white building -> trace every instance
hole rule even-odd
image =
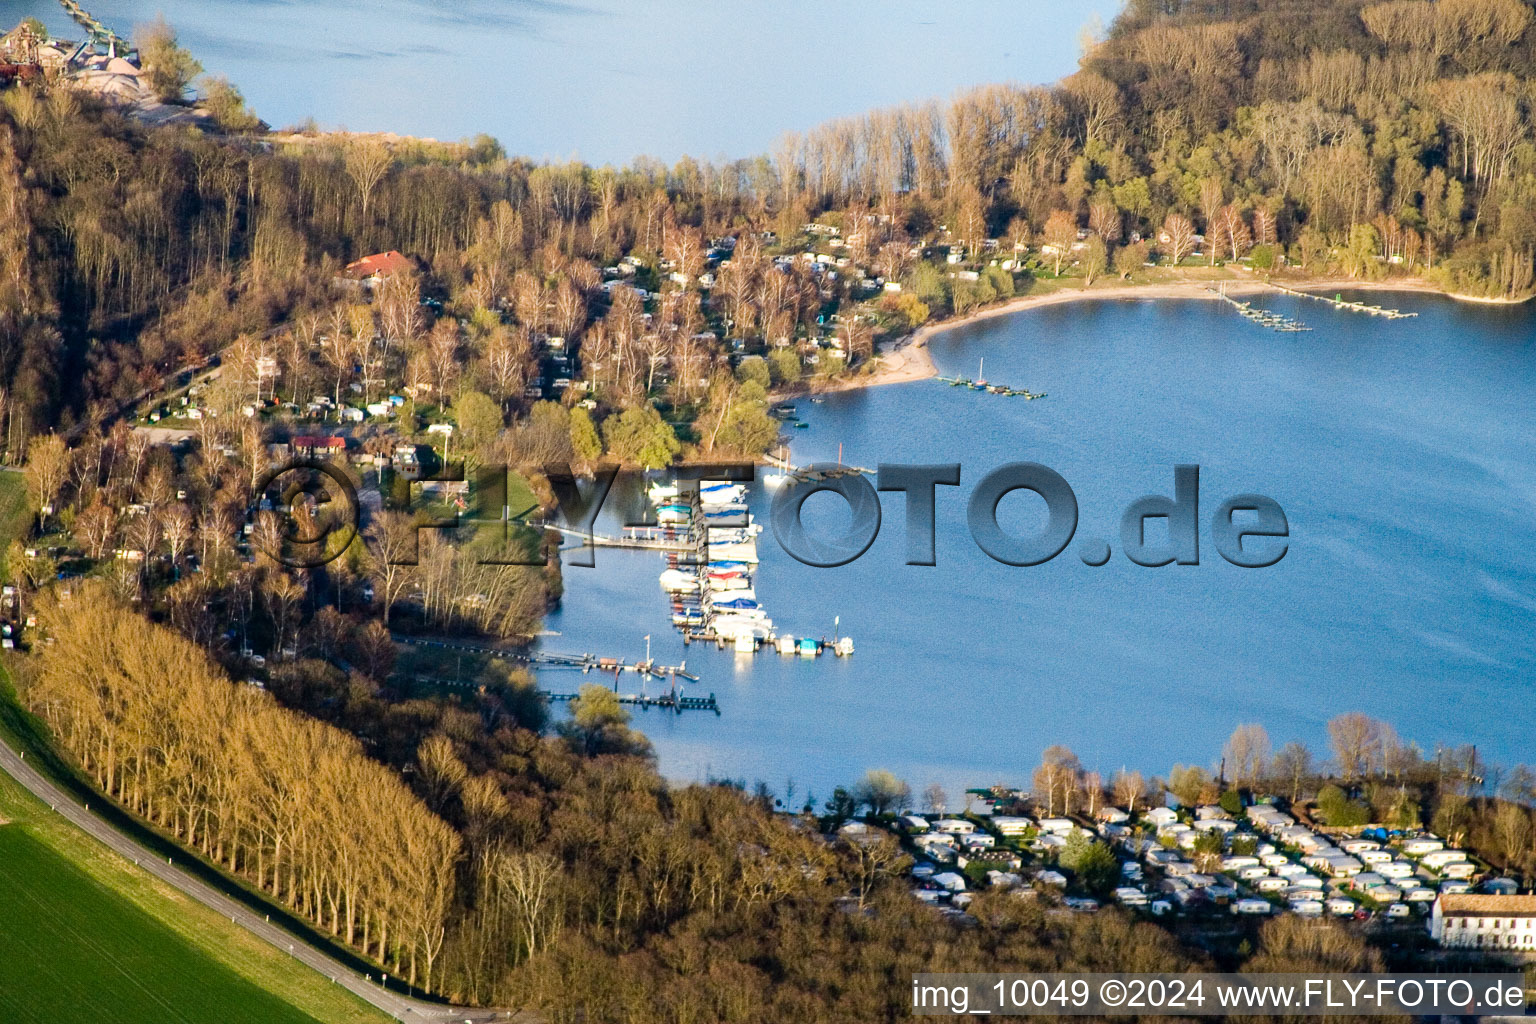
[[[1005,836],[1016,836],[1021,835],[1033,825],[1029,818],[1021,816],[995,816],[992,820],[993,825],[999,833]]]
[[[1536,949],[1536,895],[1501,896],[1464,894],[1444,894],[1434,901],[1431,915],[1430,935],[1440,946],[1448,948],[1522,949]]]

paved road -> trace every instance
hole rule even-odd
[[[403,1022],[474,1022],[506,1021],[512,1018],[504,1011],[457,1008],[410,999],[380,986],[254,913],[245,906],[146,849],[87,810],[36,771],[4,743],[0,741],[0,768],[71,823],[145,870],[229,919],[390,1015]]]

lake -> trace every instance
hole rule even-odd
[[[84,7],[123,36],[161,12],[209,72],[226,75],[240,87],[256,113],[278,128],[312,117],[323,127],[395,132],[453,140],[488,132],[515,155],[622,163],[644,154],[672,162],[685,153],[704,159],[745,157],[767,152],[780,134],[883,106],[950,95],[965,87],[997,81],[1048,82],[1076,70],[1079,30],[1095,15],[1106,25],[1121,6],[1116,0],[1047,5],[998,0],[939,5],[925,0],[890,0],[880,3],[823,3],[803,0],[238,0],[90,0]],[[59,37],[78,38],[78,31],[54,0],[0,0],[0,23],[7,29],[25,15],[39,16]]]
[[[822,404],[796,403],[808,429],[791,430],[796,464],[836,460],[840,443],[847,464],[961,462],[962,485],[937,489],[937,567],[905,566],[904,497],[886,493],[882,533],[863,557],[840,569],[812,569],[786,555],[766,530],[769,499],[761,487],[751,497],[764,530],[756,591],[779,630],[801,635],[851,635],[858,648],[852,658],[745,656],[680,643],[657,583],[658,553],[598,550],[596,569],[568,568],[565,606],[550,618],[546,649],[642,657],[647,633],[659,661],[688,660],[724,713],[636,714],[669,778],[731,778],[822,799],[869,768],[889,768],[914,786],[1026,785],[1044,747],[1062,742],[1106,775],[1123,766],[1164,774],[1174,762],[1214,764],[1233,726],[1263,723],[1276,746],[1295,738],[1326,754],[1325,721],[1349,709],[1383,718],[1420,745],[1475,743],[1492,762],[1531,761],[1536,565],[1536,318],[1525,308],[1472,306],[1429,295],[1377,293],[1367,300],[1421,313],[1415,320],[1384,321],[1289,297],[1265,296],[1261,304],[1305,321],[1314,331],[1280,334],[1246,322],[1218,302],[1133,300],[1065,303],[960,327],[932,343],[940,373],[974,376],[983,356],[988,379],[1050,393],[1038,402],[979,393],[930,381],[828,395]],[[964,522],[970,490],[990,469],[1017,460],[1042,462],[1067,478],[1081,507],[1077,539],[1059,558],[1031,569],[1002,565],[978,550]],[[1201,466],[1201,565],[1141,568],[1119,552],[1120,511],[1142,494],[1172,494],[1174,464]],[[1236,569],[1212,545],[1208,518],[1225,496],[1264,493],[1284,507],[1291,533],[1288,555],[1271,569]],[[999,521],[1023,536],[1043,525],[1042,502],[1022,491],[1003,500]],[[807,522],[836,533],[849,517],[839,498],[820,494],[806,503]],[[1076,545],[1090,536],[1111,539],[1115,557],[1100,569],[1083,564]],[[546,673],[545,685],[573,689],[579,677]]]

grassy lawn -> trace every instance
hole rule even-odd
[[[0,1021],[91,1021],[95,1024],[244,1024],[383,1024],[388,1018],[321,976],[129,863],[49,811],[8,776],[0,777],[0,872]]]
[[[4,569],[6,550],[13,539],[23,536],[29,525],[31,513],[27,503],[25,478],[22,472],[0,470],[0,570]]]

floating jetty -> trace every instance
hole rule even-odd
[[[1030,400],[1046,397],[1046,393],[1033,393],[1028,390],[987,381],[983,375],[984,357],[978,368],[978,377],[974,379],[957,376],[951,377],[940,376],[935,378],[938,382],[951,386],[957,386],[992,394],[1013,397],[1020,397]]]
[[[587,673],[594,671],[619,675],[626,672],[659,679],[682,679],[688,682],[699,682],[699,677],[687,671],[685,665],[673,666],[659,665],[649,659],[634,662],[584,653],[572,654],[511,649],[467,640],[416,637],[392,634],[395,643],[408,646],[449,650],[484,655],[550,669],[572,669]]]
[[[1394,319],[1417,317],[1417,312],[1405,311],[1372,305],[1366,303],[1343,300],[1341,294],[1337,293],[1333,298],[1290,288],[1269,281],[1270,286],[1288,295],[1327,303],[1337,309]]]
[[[1274,312],[1257,307],[1246,301],[1239,301],[1225,294],[1225,289],[1210,289],[1214,294],[1233,307],[1246,319],[1261,326],[1283,333],[1309,331],[1313,329],[1299,321]]]
[[[653,696],[643,693],[621,693],[616,696],[619,703],[648,709],[654,707],[680,714],[684,711],[701,710],[714,712],[718,717],[721,713],[715,694],[711,692],[707,697],[689,697],[674,691]],[[466,681],[417,674],[413,676],[416,681],[432,685],[459,688],[468,688],[477,685]],[[567,703],[579,698],[579,693],[554,691],[541,689],[536,692],[551,703]]]
[[[690,697],[674,693],[655,696],[649,696],[642,694],[619,694],[618,703],[639,706],[646,709],[654,707],[672,711],[678,714],[688,710],[712,711],[719,717],[720,711],[714,692],[705,697]],[[579,694],[539,690],[540,695],[552,702],[568,702],[577,698]]]

